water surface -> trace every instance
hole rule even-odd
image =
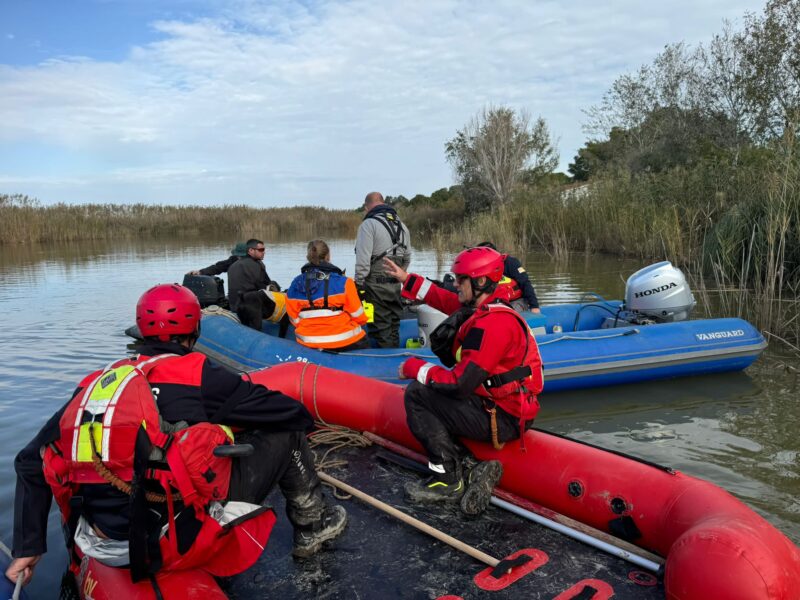
[[[133,323],[134,306],[140,294],[153,284],[182,280],[183,273],[226,258],[235,241],[177,240],[10,247],[0,247],[0,349],[0,539],[11,544],[14,487],[13,456],[65,401],[83,375],[125,355],[128,340],[122,332]],[[800,542],[800,490],[798,450],[797,360],[773,344],[747,372],[544,395],[537,426],[677,468],[723,486],[778,527],[796,543]],[[626,277],[645,264],[601,256],[574,256],[566,264],[555,264],[542,254],[525,257],[542,304],[579,301],[592,292],[613,300],[622,298]],[[54,598],[66,558],[55,508],[51,513],[47,553],[30,589],[32,598]],[[287,286],[305,261],[305,242],[267,243],[266,263],[270,277]],[[441,276],[449,266],[452,256],[437,257],[432,251],[415,249],[411,269],[423,274]],[[330,241],[333,263],[353,273],[353,240]]]

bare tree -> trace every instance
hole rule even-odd
[[[780,138],[786,127],[797,123],[800,118],[800,2],[796,0],[769,0],[761,17],[748,15],[745,25],[745,36],[743,46],[743,56],[748,68],[744,82],[747,95],[759,109],[757,121],[761,139]]]
[[[527,111],[518,112],[506,107],[485,107],[474,117],[445,146],[447,159],[453,166],[457,180],[464,188],[468,209],[482,209],[495,204],[502,204],[509,201],[514,187],[525,175],[529,179],[535,179],[553,171],[558,163],[558,156],[545,121],[540,116],[533,124]]]
[[[629,142],[641,152],[650,148],[655,140],[663,136],[668,129],[683,128],[688,124],[680,120],[680,116],[696,109],[699,103],[701,84],[698,78],[696,67],[700,53],[690,50],[683,42],[669,45],[655,58],[652,65],[642,65],[636,73],[623,75],[613,82],[610,90],[605,93],[600,104],[585,111],[589,119],[583,129],[597,140],[606,138],[614,127],[629,133]],[[673,115],[673,120],[661,120],[659,126],[641,127],[652,114],[664,109],[669,109],[669,114]]]

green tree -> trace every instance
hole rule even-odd
[[[545,121],[540,117],[533,122],[525,111],[518,112],[508,107],[487,107],[480,112],[445,145],[446,155],[462,188],[468,211],[481,210],[509,202],[514,188],[520,181],[533,182],[554,170],[558,163],[558,156]]]

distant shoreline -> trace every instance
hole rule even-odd
[[[206,207],[197,206],[97,204],[71,205],[61,204],[45,205],[24,195],[0,195],[0,245],[34,243],[64,242],[121,238],[160,237],[171,235],[209,235],[242,239],[253,237],[265,238],[289,234],[303,235],[354,236],[362,215],[356,210],[337,210],[308,206],[265,208],[254,208],[243,205],[233,205]]]

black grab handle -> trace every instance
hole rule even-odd
[[[243,457],[252,455],[254,451],[254,448],[252,444],[228,444],[217,446],[213,451],[214,456],[219,457]]]

